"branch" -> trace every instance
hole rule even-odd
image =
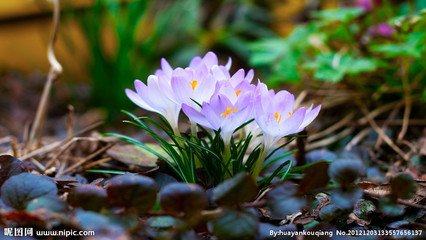
[[[27,145],[31,150],[35,140],[39,140],[43,127],[43,123],[45,119],[47,108],[49,96],[52,88],[53,83],[59,76],[63,70],[61,65],[58,61],[55,55],[54,48],[54,44],[56,40],[57,36],[58,29],[60,16],[60,0],[52,0],[53,4],[53,16],[52,33],[47,52],[47,57],[50,65],[50,69],[47,78],[40,101],[38,105],[36,114],[31,130]]]

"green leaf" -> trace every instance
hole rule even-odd
[[[379,200],[379,203],[380,209],[385,215],[393,217],[401,216],[405,211],[405,209],[400,205],[395,202],[396,201],[388,197],[384,197]]]
[[[313,14],[313,16],[319,18],[323,23],[327,24],[333,22],[345,22],[345,23],[353,20],[360,16],[363,12],[363,10],[359,8],[338,8],[334,9],[331,9],[319,11]]]
[[[421,57],[421,54],[415,47],[403,44],[385,44],[383,45],[376,45],[371,47],[371,48],[374,52],[383,54],[387,57],[393,58],[398,57],[406,56],[407,57],[413,57],[417,58]]]
[[[150,178],[127,173],[123,175],[112,177],[108,182],[106,187],[108,200],[112,205],[125,208],[129,210],[136,210],[139,214],[144,213],[151,209],[154,205],[156,200],[157,194],[157,188],[155,182]]]
[[[128,172],[116,170],[100,169],[88,169],[90,170],[86,170],[86,172],[95,173],[112,174],[121,175],[126,173]]]
[[[319,189],[325,187],[328,183],[330,179],[328,174],[329,164],[328,162],[324,161],[319,161],[314,163],[308,167],[304,170],[304,177],[299,186],[299,192],[302,193],[308,193],[317,189]],[[301,165],[298,169],[303,169]]]
[[[106,206],[107,201],[107,195],[106,190],[101,187],[95,185],[87,184],[83,184],[77,186],[70,191],[68,198],[70,205],[83,208],[85,210],[95,211],[99,211]]]
[[[1,189],[1,200],[7,205],[19,210],[25,209],[28,203],[34,199],[39,198],[45,196],[56,196],[58,190],[56,184],[49,177],[37,175],[29,173],[23,173],[11,177],[5,181]]]
[[[331,221],[339,216],[342,210],[338,208],[335,204],[332,203],[325,206],[320,209],[319,216],[322,221],[331,222]]]
[[[213,232],[215,236],[222,240],[235,240],[253,239],[257,235],[258,229],[258,222],[257,218],[248,213],[235,210],[231,209],[226,209],[225,214],[218,218],[212,221],[213,228]]]
[[[314,61],[309,63],[304,64],[304,68],[307,69],[314,70],[314,77],[318,80],[333,82],[333,83],[341,81],[346,75],[354,75],[365,72],[369,72],[374,71],[379,67],[379,63],[377,60],[370,58],[357,58],[347,54],[342,55],[338,53],[331,53],[329,54],[323,54],[317,55]]]
[[[346,186],[354,183],[360,176],[364,174],[364,167],[361,161],[357,160],[345,159],[339,159],[337,160],[332,162],[329,168],[328,173],[331,179],[336,182],[344,186]]]
[[[277,38],[272,39],[267,39],[261,40],[249,46],[253,53],[251,54],[250,63],[255,66],[262,66],[269,65],[273,63],[288,50],[288,45],[285,40]]]
[[[48,195],[49,196],[45,196],[38,198],[34,199],[28,203],[27,208],[26,206],[26,211],[31,212],[35,211],[39,209],[44,209],[49,212],[64,213],[67,209],[67,207],[63,201],[61,200],[56,196],[52,196]]]
[[[411,174],[405,173],[399,173],[393,177],[390,182],[391,188],[391,194],[397,198],[404,199],[410,199],[415,196],[417,189],[417,185],[413,178]]]
[[[186,216],[192,216],[195,214],[200,214],[202,210],[206,208],[208,203],[207,196],[203,189],[199,186],[195,184],[176,183],[172,183],[167,185],[161,190],[159,194],[160,198],[160,204],[162,209],[168,213],[173,214],[179,215],[183,213]]]
[[[27,172],[27,170],[23,162],[20,160],[9,155],[4,155],[0,156],[0,188],[3,184],[9,177],[20,174],[20,173]]]
[[[119,225],[114,223],[109,217],[96,212],[86,211],[80,209],[76,211],[75,218],[76,221],[80,226],[83,230],[96,231],[96,238],[111,239],[118,239],[122,238],[127,239],[127,237],[122,235],[126,234],[123,227]]]
[[[222,205],[230,206],[240,204],[246,202],[252,201],[257,194],[257,189],[255,181],[252,176],[245,172],[241,172],[234,177],[225,181],[213,189],[213,194],[212,198],[217,204]]]
[[[354,207],[354,206],[360,199],[363,195],[363,191],[359,188],[355,186],[342,190],[343,189],[337,189],[330,192],[330,196],[333,203],[338,207],[342,209],[349,209]]]
[[[297,186],[289,182],[285,182],[275,187],[267,193],[267,206],[269,210],[270,208],[270,213],[271,219],[285,219],[287,216],[300,211],[305,204],[304,200],[296,196],[297,190]]]
[[[374,205],[372,201],[363,199],[362,199],[357,202],[355,207],[353,211],[356,216],[360,218],[365,220],[369,220],[369,219],[376,210],[376,206]]]
[[[371,46],[371,50],[377,53],[381,53],[387,57],[393,58],[400,57],[412,57],[418,59],[423,57],[426,49],[424,43],[426,40],[426,32],[418,32],[414,31],[404,36],[402,41],[398,43],[394,43],[375,45]]]

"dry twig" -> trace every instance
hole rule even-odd
[[[372,118],[371,116],[371,112],[368,112],[368,111],[365,105],[361,103],[359,103],[360,105],[360,107],[366,118],[369,123],[373,129],[393,150],[405,160],[408,161],[409,159],[406,153],[401,150],[387,135],[377,124]]]
[[[57,37],[60,15],[60,0],[52,0],[54,8],[53,9],[53,20],[52,29],[53,29],[50,41],[48,46],[47,55],[50,66],[51,65],[43,91],[37,110],[35,119],[31,128],[31,129],[27,145],[27,148],[33,149],[34,140],[38,142],[43,128],[43,123],[45,120],[49,96],[52,88],[53,83],[58,79],[63,70],[61,65],[58,61],[55,55],[54,49],[54,45]]]
[[[322,131],[312,135],[308,137],[308,141],[313,141],[317,139],[321,138],[327,135],[332,133],[337,130],[345,126],[351,121],[355,114],[352,112],[336,123],[333,124],[329,127]]]

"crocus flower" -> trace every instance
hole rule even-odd
[[[205,102],[202,105],[201,110],[198,110],[186,104],[181,105],[183,112],[193,121],[204,127],[218,131],[220,130],[221,135],[225,142],[225,143],[229,143],[233,133],[236,129],[251,118],[250,114],[252,113],[249,103],[249,97],[239,98],[234,105],[225,95],[212,96],[209,103]]]
[[[191,106],[196,107],[204,102],[208,102],[215,92],[216,82],[212,76],[209,72],[207,67],[203,63],[199,63],[201,64],[195,69],[189,68],[184,69],[180,68],[174,70],[171,81],[171,87],[174,93],[175,99],[178,104],[182,104],[184,103]]]
[[[198,56],[193,58],[190,63],[189,66],[189,68],[195,69],[199,67],[201,63],[202,64],[204,65],[209,69],[210,69],[214,66],[218,66],[219,65],[218,61],[218,57],[212,52],[207,52],[203,58],[202,56],[202,58]],[[232,61],[230,57],[227,63],[224,67],[229,71],[231,67]]]
[[[238,98],[242,97],[246,95],[253,95],[254,97],[254,91],[255,93],[256,86],[252,84],[248,81],[244,80],[244,75],[242,78],[243,80],[238,82],[238,83],[233,84],[230,80],[234,80],[234,76],[228,81],[221,81],[217,82],[216,88],[215,95],[224,95],[233,103],[235,103],[238,99]]]
[[[354,4],[355,6],[360,8],[367,12],[368,11],[372,10],[374,8],[374,4],[373,0],[356,0]]]
[[[285,136],[297,133],[303,130],[307,125],[313,121],[318,114],[320,109],[320,105],[313,109],[312,106],[307,109],[303,107],[295,109],[294,102],[294,95],[284,90],[275,93],[267,90],[266,86],[259,82],[257,94],[257,100],[255,103],[255,120],[263,132],[264,144],[265,151],[269,151],[275,142]]]
[[[170,124],[176,133],[178,133],[178,118],[181,107],[182,106],[169,98],[167,92],[171,92],[170,86],[167,82],[167,79],[160,78],[154,75],[149,75],[147,82],[147,86],[139,80],[135,80],[134,84],[136,92],[129,89],[125,90],[126,94],[130,100],[140,107],[146,110],[150,111],[155,112],[165,117],[165,118]]]
[[[374,36],[385,37],[385,38],[390,37],[395,33],[395,29],[393,27],[386,23],[379,23],[379,24],[372,26],[368,29],[368,32],[369,34]]]

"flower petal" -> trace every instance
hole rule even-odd
[[[211,124],[207,121],[204,115],[200,112],[196,110],[190,106],[186,104],[182,104],[182,110],[189,119],[194,122],[201,125],[201,126],[212,129],[212,128]]]
[[[208,52],[207,52],[205,56],[204,56],[202,60],[207,67],[210,68],[215,65],[218,65],[218,60],[217,55],[210,51]]]
[[[309,110],[313,107],[311,105],[310,109],[307,109],[310,111],[307,111],[304,119],[303,122],[299,128],[298,131],[301,131],[315,119],[318,115],[321,108],[321,105],[318,105],[318,106],[311,110]]]
[[[129,89],[125,89],[125,92],[128,98],[134,103],[140,107],[146,110],[154,112],[158,112],[152,108],[143,100],[142,99],[137,93]]]

